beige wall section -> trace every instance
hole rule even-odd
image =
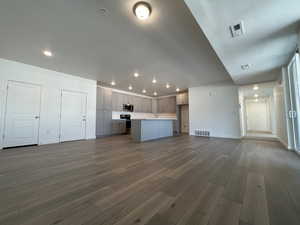
[[[189,105],[190,127],[190,134],[195,136],[195,130],[200,129],[210,131],[211,136],[215,137],[230,138],[241,138],[239,114],[239,108],[238,87],[231,83],[220,83],[220,84],[204,86],[189,88]]]

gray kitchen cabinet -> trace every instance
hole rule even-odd
[[[118,93],[117,98],[117,110],[115,111],[121,111],[119,112],[123,111],[124,97],[123,98],[124,94],[120,93]]]
[[[96,122],[96,135],[99,136],[107,136],[112,134],[112,89],[108,88],[98,87],[97,90],[97,101]]]
[[[143,98],[141,97],[136,96],[135,99],[134,105],[135,107],[135,112],[143,112],[143,105],[142,107],[143,103]]]
[[[107,136],[112,134],[112,111],[110,110],[97,110],[96,121],[96,136]]]
[[[112,105],[113,111],[119,111],[119,112],[123,111],[123,104],[128,104],[128,98],[126,94],[121,93],[117,92],[113,92],[113,96]]]
[[[134,102],[134,97],[136,96],[128,95],[128,103],[126,104],[132,104],[133,106]]]
[[[113,120],[112,123],[112,134],[116,135],[117,134],[124,134],[126,131],[126,121],[124,120]]]
[[[106,110],[111,110],[112,108],[112,90],[109,88],[104,88],[103,91],[103,103],[104,107],[102,107]]]
[[[143,111],[143,112],[148,113],[152,113],[152,100],[147,98],[144,98],[142,103]]]
[[[176,99],[176,104],[179,105],[184,105],[189,104],[188,97],[188,93],[186,92],[184,93],[177,94]]]
[[[157,101],[157,109],[158,113],[176,113],[176,97],[174,96],[170,97],[159,98]]]

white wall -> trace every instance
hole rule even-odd
[[[8,60],[0,59],[0,135],[3,135],[4,114],[6,90],[8,80],[24,82],[36,84],[42,86],[42,93],[39,138],[39,144],[59,143],[59,126],[60,104],[60,94],[62,89],[76,91],[84,92],[88,94],[87,105],[87,116],[86,135],[87,139],[91,139],[95,138],[96,110],[96,88],[97,86],[96,81],[90,80],[45,69]],[[2,138],[0,138],[0,149],[2,145]]]
[[[206,130],[210,131],[211,136],[215,137],[230,138],[241,138],[240,126],[239,113],[239,108],[238,87],[232,84],[216,84],[218,85],[205,86],[190,88],[189,91],[189,103],[190,125],[190,134],[193,135],[195,134],[195,129],[199,129]]]

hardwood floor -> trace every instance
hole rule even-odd
[[[248,140],[243,141],[220,139],[211,139],[183,136],[143,143],[133,143],[127,135],[88,141],[72,142],[52,145],[5,150],[0,152],[0,225],[124,225],[128,224],[157,225],[300,225],[300,158],[293,153],[283,149],[278,143]]]

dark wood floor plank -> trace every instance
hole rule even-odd
[[[34,147],[27,147],[0,151],[0,225],[95,225],[134,224],[177,225],[224,225],[228,224],[251,225],[280,225],[284,224],[298,225],[300,220],[300,158],[293,153],[285,150],[279,143],[273,142],[194,137],[182,135],[177,137],[142,143],[133,142],[129,136],[117,136],[94,140],[72,142]]]
[[[249,173],[247,179],[247,184],[241,215],[241,220],[244,222],[254,225],[269,225],[269,217],[268,206],[266,196],[265,184],[264,180],[264,176],[259,174]]]

